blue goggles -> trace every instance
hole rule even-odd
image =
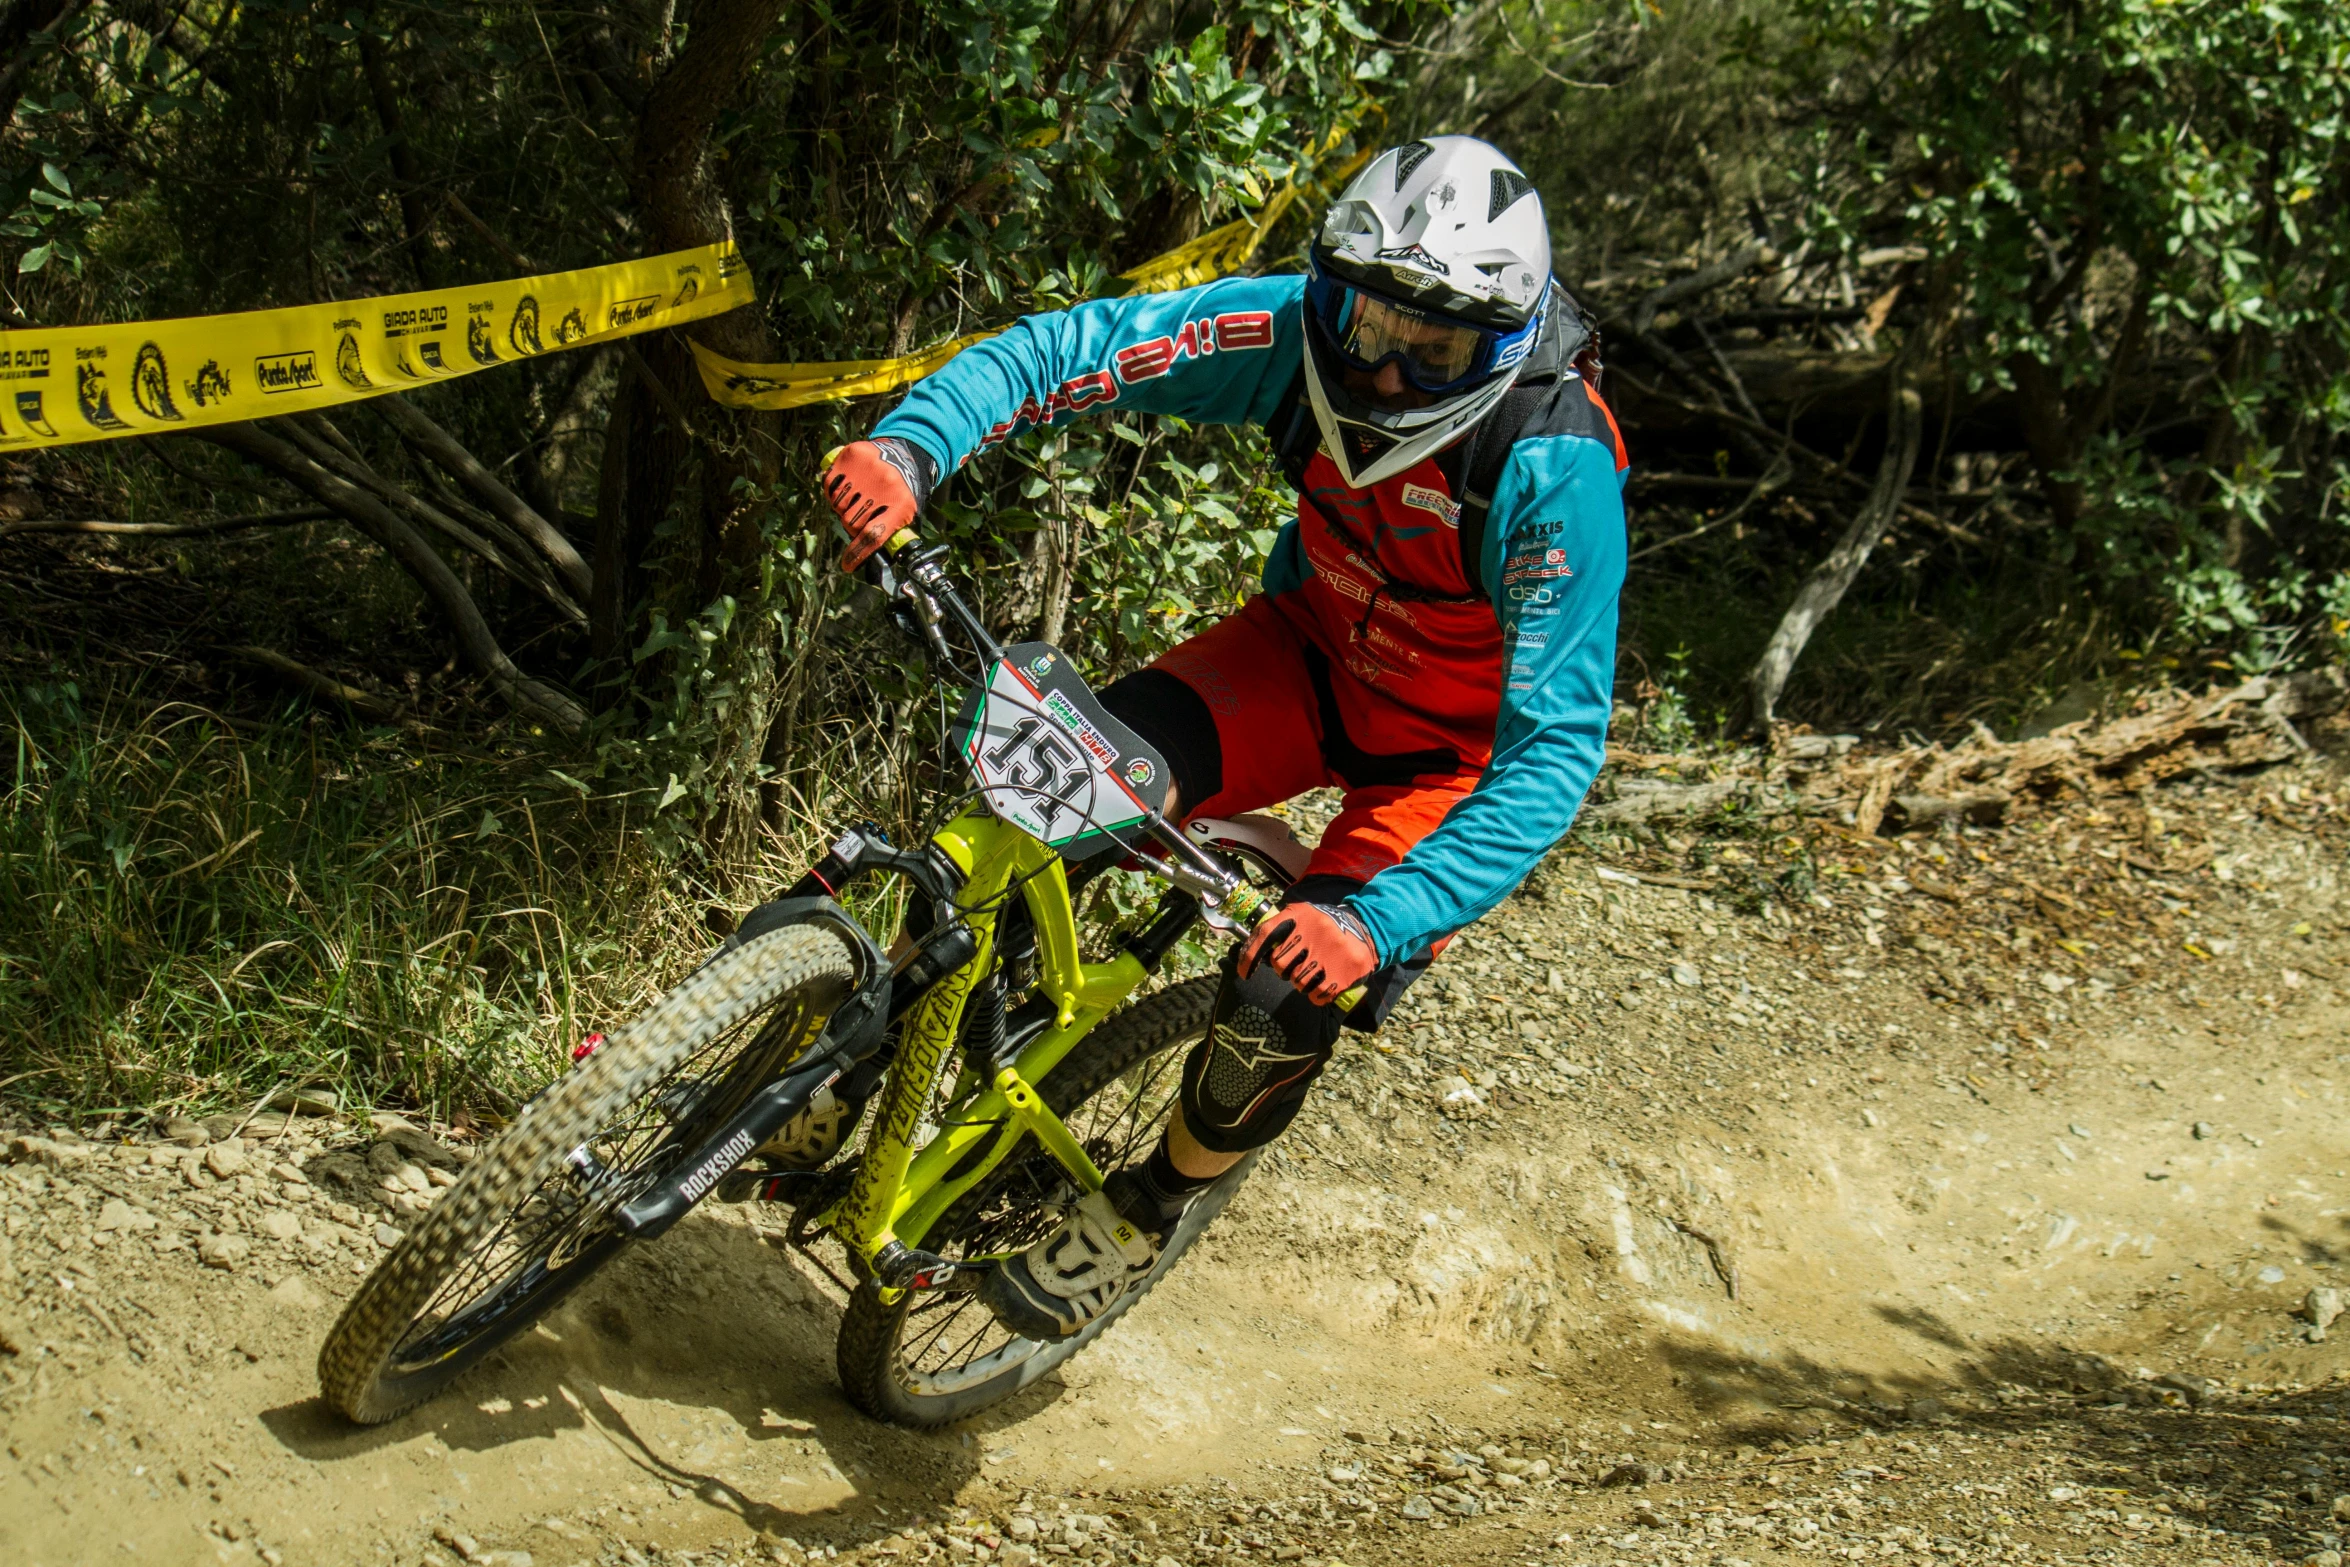
[[[1393,363],[1409,383],[1426,394],[1443,395],[1466,390],[1523,359],[1541,325],[1541,313],[1523,327],[1508,330],[1481,327],[1386,298],[1315,269],[1307,284],[1307,305],[1328,343],[1347,367],[1369,374]]]

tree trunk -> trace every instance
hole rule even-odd
[[[420,287],[438,286],[429,237],[430,220],[423,192],[423,183],[396,91],[380,44],[361,29],[357,37],[358,52],[378,122],[386,139],[389,159],[400,188],[396,192],[411,262]]]
[[[690,352],[674,333],[643,341],[643,362],[663,391],[631,384],[615,408],[614,432],[625,467],[618,484],[606,483],[596,539],[598,645],[614,654],[624,648],[645,552],[690,466],[698,481],[699,532],[685,583],[699,605],[729,594],[745,602],[755,597],[763,511],[781,474],[783,415],[721,408],[708,403]],[[629,180],[653,250],[699,247],[732,238],[732,218],[710,145],[715,122],[741,98],[788,0],[701,0],[682,11],[684,47],[658,69],[639,115]],[[778,647],[763,615],[742,614],[718,655],[726,664],[720,679],[734,689],[708,760],[720,804],[704,830],[722,865],[748,849],[759,818],[757,781],[776,704]],[[723,355],[748,362],[770,362],[780,356],[762,310],[751,306],[691,324],[683,332]],[[692,431],[678,431],[672,408],[692,408]]]
[[[1754,729],[1766,732],[1774,721],[1776,706],[1796,662],[1816,626],[1832,612],[1864,566],[1878,538],[1894,520],[1920,450],[1923,426],[1923,399],[1915,386],[1896,374],[1891,398],[1889,440],[1871,492],[1837,545],[1812,573],[1772,636],[1749,679],[1750,716]]]
[[[2027,355],[2016,355],[2009,364],[2017,391],[2023,436],[2056,525],[2069,529],[2083,515],[2086,491],[2073,472],[2080,454],[2061,380],[2052,368]]]

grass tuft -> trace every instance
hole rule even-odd
[[[426,746],[407,734],[280,717],[257,725],[183,702],[143,700],[135,685],[90,698],[67,680],[0,689],[0,1015],[0,1090],[57,1114],[243,1106],[283,1085],[324,1086],[352,1103],[409,1105],[440,1116],[460,1105],[507,1109],[558,1068],[569,1040],[623,1018],[712,944],[697,900],[636,846],[630,823],[650,802],[583,797],[532,758]]]

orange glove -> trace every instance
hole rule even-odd
[[[1261,960],[1269,962],[1275,972],[1319,1006],[1327,1006],[1378,969],[1381,964],[1374,944],[1360,918],[1347,906],[1298,903],[1279,908],[1260,922],[1239,955],[1236,972],[1245,979]]]
[[[820,483],[850,539],[841,561],[841,570],[853,572],[901,531],[913,526],[933,486],[934,472],[929,457],[918,448],[895,437],[853,442],[833,453]]]

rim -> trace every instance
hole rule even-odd
[[[951,1287],[911,1296],[900,1324],[895,1362],[904,1389],[914,1397],[951,1397],[1018,1367],[1042,1349],[1070,1347],[1076,1338],[1040,1342],[1007,1331],[968,1287]],[[1126,1070],[1063,1119],[1090,1159],[1106,1172],[1130,1163],[1154,1142],[1176,1099],[1183,1051],[1205,1033],[1204,1024]],[[1014,1254],[1046,1236],[1078,1194],[1075,1186],[1043,1150],[1032,1147],[966,1200],[978,1210],[951,1236],[932,1238],[933,1248],[950,1257]]]
[[[798,1051],[811,1010],[809,997],[796,990],[769,1010],[754,1012],[680,1061],[582,1142],[453,1267],[389,1355],[387,1376],[424,1373],[531,1319],[548,1291],[573,1288],[625,1237],[608,1222],[611,1213],[659,1180],[697,1143],[699,1131],[731,1114]]]

